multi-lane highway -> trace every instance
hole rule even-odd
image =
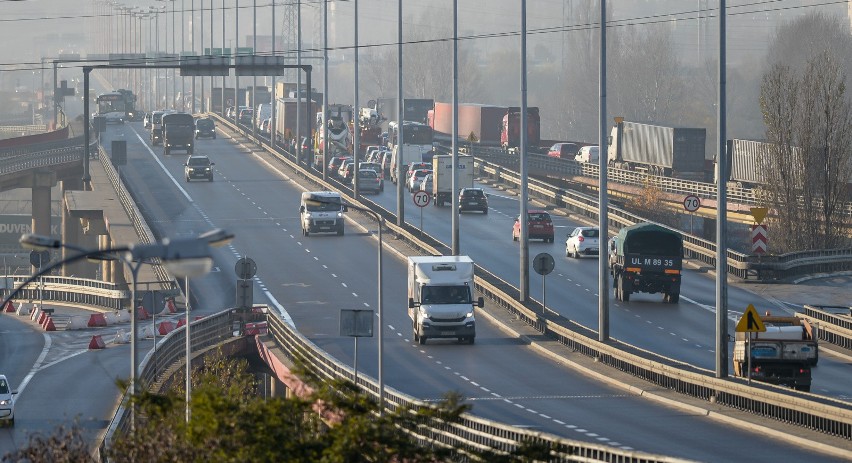
[[[232,305],[234,290],[233,264],[239,256],[251,256],[258,264],[255,300],[284,308],[303,334],[345,363],[353,363],[353,340],[337,336],[339,309],[376,307],[376,257],[375,224],[357,219],[349,223],[346,236],[301,236],[298,225],[298,200],[303,180],[292,176],[275,158],[224,137],[199,142],[198,152],[209,155],[215,163],[213,182],[183,182],[184,155],[163,156],[161,147],[151,149],[140,123],[109,127],[105,144],[118,137],[128,141],[128,165],[121,171],[153,228],[162,237],[199,233],[217,225],[237,234],[232,245],[217,252],[214,272],[190,283],[203,311],[211,311]],[[527,345],[480,318],[475,346],[438,341],[422,346],[413,342],[405,309],[405,266],[400,256],[388,250],[385,262],[385,384],[426,401],[440,398],[446,391],[457,391],[469,398],[477,415],[577,439],[707,461],[740,459],[748,448],[758,447],[766,460],[814,459],[817,453],[724,425],[696,414],[659,405],[618,388],[593,381],[533,352]],[[712,356],[702,326],[713,318],[706,308],[636,302],[639,307],[619,308],[612,333],[625,341],[656,349],[676,342],[681,351],[694,344],[696,364]],[[517,259],[509,233],[516,204],[511,198],[491,197],[492,215],[462,217],[463,251],[511,281]],[[554,277],[549,284],[548,306],[593,327],[595,264],[593,260],[565,261],[560,256]],[[359,371],[377,376],[377,347],[374,339],[359,342]],[[447,208],[424,210],[427,232],[448,236]],[[682,330],[672,313],[695,318]],[[541,245],[556,255],[561,255],[557,245]],[[684,294],[699,303],[708,303],[697,294],[690,297],[685,289]],[[559,219],[560,232],[571,225]],[[390,192],[376,199],[390,201]]]

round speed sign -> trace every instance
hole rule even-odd
[[[413,195],[412,199],[415,205],[422,208],[426,206],[430,203],[431,199],[430,193],[424,190],[418,190]]]
[[[689,195],[684,198],[683,203],[684,209],[689,212],[694,212],[698,210],[701,206],[701,202],[699,197],[695,195]]]

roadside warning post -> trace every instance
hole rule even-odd
[[[746,352],[747,358],[747,381],[750,385],[751,375],[751,354],[752,333],[757,332],[765,332],[766,328],[755,308],[752,304],[749,304],[740,320],[737,324],[736,328],[736,332],[748,333],[747,338]]]

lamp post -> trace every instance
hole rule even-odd
[[[156,259],[162,260],[167,269],[178,278],[186,278],[207,273],[213,265],[209,247],[229,242],[234,236],[220,229],[216,229],[192,238],[177,239],[148,244],[134,244],[112,248],[88,250],[75,245],[64,243],[57,239],[41,235],[27,234],[21,236],[20,242],[25,248],[36,249],[50,249],[67,248],[78,253],[40,270],[18,286],[4,299],[2,306],[15,297],[21,289],[59,266],[72,263],[84,259],[95,259],[99,260],[116,259],[120,260],[128,266],[132,276],[131,295],[131,362],[130,385],[131,396],[135,395],[138,387],[137,337],[135,306],[139,271],[142,265]],[[132,427],[135,423],[135,410],[132,410],[131,419]],[[187,350],[187,364],[189,364],[189,350]]]
[[[379,394],[379,410],[382,415],[384,411],[384,391],[383,368],[383,345],[384,347],[383,332],[384,321],[383,312],[383,258],[382,254],[383,248],[382,230],[385,222],[384,218],[376,212],[370,209],[347,203],[343,203],[345,210],[350,208],[371,215],[378,224],[378,253],[377,272],[378,276],[377,289],[378,294],[377,299],[377,308],[379,329],[378,330],[378,372]],[[306,201],[306,205],[331,204],[337,206],[339,203],[322,199],[317,197],[313,197]]]

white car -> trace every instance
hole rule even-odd
[[[7,422],[12,426],[14,426],[15,417],[14,408],[14,400],[13,395],[18,394],[18,391],[12,389],[7,379],[4,375],[0,375],[0,422]]]
[[[575,157],[575,161],[579,162],[588,163],[599,163],[599,146],[585,146],[581,147],[578,153]]]
[[[407,187],[410,192],[418,191],[419,187],[426,176],[432,173],[432,171],[427,169],[419,169],[411,172],[411,174],[407,182]]]
[[[567,237],[566,242],[565,253],[566,257],[571,257],[578,258],[582,255],[598,255],[599,251],[599,237],[600,235],[598,227],[576,227]]]
[[[426,175],[422,181],[419,188],[420,190],[429,192],[431,194],[433,190],[433,174],[429,173],[431,174]]]

